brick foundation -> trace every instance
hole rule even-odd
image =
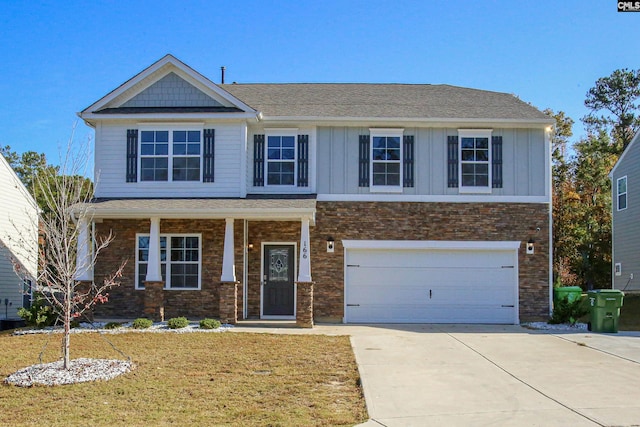
[[[303,328],[313,328],[314,321],[313,316],[313,304],[314,300],[313,296],[314,284],[313,282],[296,282],[297,289],[296,308],[296,325]]]

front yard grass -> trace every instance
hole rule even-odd
[[[366,421],[367,415],[355,360],[348,337],[309,335],[283,335],[232,333],[125,333],[106,337],[131,357],[137,367],[134,371],[110,381],[51,387],[22,388],[4,385],[0,386],[0,425],[36,425],[41,426],[94,425],[267,426],[351,426]],[[0,375],[3,379],[17,370],[35,363],[45,341],[49,339],[44,363],[59,359],[59,335],[12,336],[3,332],[0,336]],[[98,334],[72,335],[71,358],[87,357],[116,359],[121,358]]]

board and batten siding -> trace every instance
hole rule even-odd
[[[173,182],[169,181],[155,182],[142,182],[126,183],[126,157],[127,129],[135,129],[139,126],[135,123],[121,123],[117,124],[97,124],[95,131],[95,197],[102,198],[143,197],[241,197],[241,159],[244,154],[246,125],[242,123],[219,124],[205,123],[203,129],[211,128],[215,129],[215,145],[214,182],[199,182],[189,181]]]
[[[277,129],[285,130],[290,129],[296,129],[297,135],[308,135],[308,148],[309,152],[308,167],[308,186],[270,186],[266,185],[266,176],[264,186],[254,186],[254,135],[263,135],[269,132],[269,127],[256,126],[249,128],[247,138],[247,150],[246,173],[247,193],[252,194],[311,194],[316,193],[316,175],[325,172],[318,172],[317,163],[313,160],[317,157],[316,148],[316,131],[315,127],[291,125],[278,125]],[[267,171],[267,156],[265,155],[265,161],[264,170]],[[267,143],[265,142],[265,148]]]
[[[613,288],[623,290],[640,290],[640,228],[639,224],[640,214],[640,144],[636,141],[629,149],[622,160],[617,166],[612,176],[613,251],[613,264],[621,262],[621,276],[613,275]],[[617,211],[617,180],[627,175],[627,210]],[[629,280],[632,273],[633,279]]]
[[[37,256],[38,252],[37,243],[37,208],[35,202],[6,162],[4,158],[0,158],[0,238],[7,249],[0,249],[0,318],[4,318],[5,314],[4,300],[8,299],[11,304],[7,311],[8,318],[16,318],[18,309],[22,307],[23,297],[23,279],[14,272],[11,257],[15,257],[26,269],[33,278],[37,273]]]
[[[503,188],[492,188],[492,195],[503,196],[545,196],[545,158],[547,154],[543,129],[493,129],[492,136],[503,136]],[[369,128],[349,127],[317,127],[317,194],[370,194],[369,187],[358,187],[359,135],[370,134]],[[447,135],[458,135],[457,129],[437,128],[404,128],[404,135],[414,135],[414,187],[404,187],[402,195],[433,195],[437,196],[458,195],[458,189],[447,187]]]

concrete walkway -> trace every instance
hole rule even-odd
[[[476,426],[489,425],[512,426],[640,426],[640,333],[605,334],[583,333],[552,333],[530,330],[517,326],[451,325],[383,325],[378,326],[320,325],[312,330],[269,328],[264,332],[350,335],[361,376],[368,411],[371,418],[364,426]],[[257,332],[255,328],[236,328]]]

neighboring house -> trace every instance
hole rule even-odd
[[[632,140],[620,157],[609,175],[612,181],[612,259],[613,267],[612,278],[613,288],[626,291],[636,291],[640,290],[640,157],[640,132]]]
[[[17,310],[23,306],[28,307],[30,303],[31,283],[35,283],[37,272],[38,240],[38,209],[35,201],[2,155],[0,155],[0,319],[17,318]],[[14,264],[18,265],[21,270],[19,275],[14,268]]]
[[[129,260],[120,287],[111,291],[109,303],[99,307],[96,315],[104,317],[217,317],[233,322],[238,318],[295,319],[305,327],[315,321],[423,323],[511,323],[548,317],[550,309],[551,162],[549,133],[554,120],[512,95],[444,85],[365,84],[216,84],[169,54],[78,114],[95,132],[95,199],[90,207],[98,234],[113,230],[117,238],[95,267],[95,281],[125,258]]]

